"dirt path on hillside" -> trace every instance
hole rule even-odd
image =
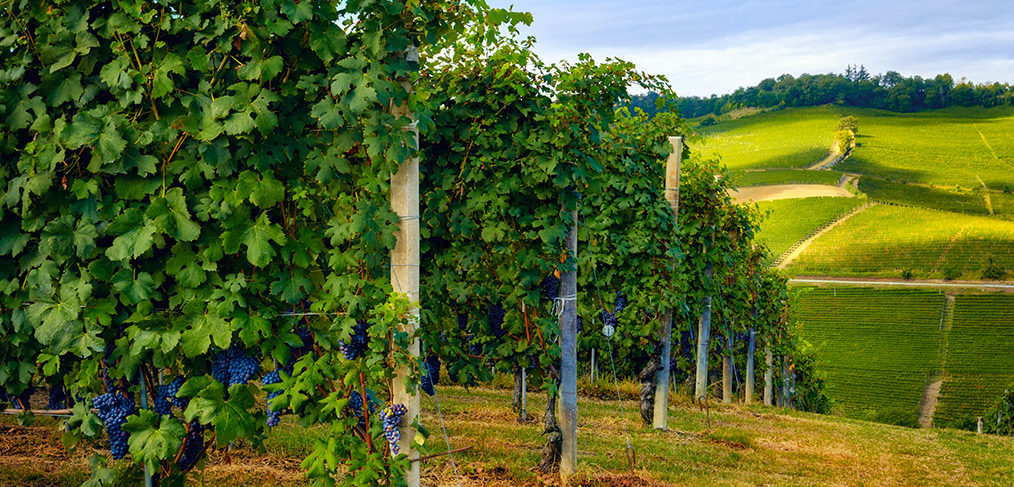
[[[985,289],[1014,293],[1014,281],[948,281],[940,279],[920,279],[900,280],[896,278],[866,277],[807,276],[797,276],[789,280],[789,283],[802,284],[822,284],[868,286],[922,287]]]
[[[939,395],[943,381],[943,379],[939,379],[927,385],[924,391],[920,406],[920,412],[919,423],[921,427],[928,428],[932,426],[933,417],[938,401]]]
[[[829,151],[825,157],[821,160],[814,163],[806,168],[808,170],[819,170],[823,169],[830,164],[841,155],[836,151]]]
[[[875,205],[875,203],[870,203],[856,209],[817,232],[798,245],[795,249],[784,256],[776,268],[781,269],[785,268],[808,248],[810,244],[823,235],[843,222]]]
[[[730,194],[736,203],[768,201],[784,199],[815,197],[854,197],[845,187],[819,184],[785,184],[783,185],[773,185],[746,187],[731,191]]]

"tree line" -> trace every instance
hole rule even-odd
[[[674,104],[685,118],[694,118],[710,114],[719,115],[743,107],[797,107],[833,104],[845,106],[881,109],[898,112],[911,112],[955,106],[974,107],[1014,106],[1014,86],[1001,82],[974,83],[963,78],[957,81],[949,74],[939,74],[932,78],[917,76],[906,77],[894,71],[871,76],[863,66],[856,67],[849,65],[844,73],[806,74],[797,77],[787,74],[763,80],[754,86],[738,89],[732,93],[723,95],[680,97]],[[658,93],[635,95],[631,105],[652,115],[658,111]]]

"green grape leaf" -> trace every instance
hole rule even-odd
[[[180,447],[186,431],[180,421],[171,416],[160,416],[152,410],[139,410],[137,414],[129,416],[123,426],[123,431],[130,433],[128,440],[129,452],[134,460],[145,465],[152,471],[156,471],[160,461],[173,459]]]

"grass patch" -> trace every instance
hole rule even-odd
[[[678,394],[671,396],[669,432],[644,427],[634,418],[635,402],[623,401],[627,424],[621,419],[617,402],[578,397],[578,485],[853,485],[858,477],[872,485],[919,485],[936,486],[1001,484],[1014,477],[1014,439],[950,430],[915,430],[838,417],[786,411],[773,408],[714,405],[710,412],[711,428],[705,413]],[[516,486],[556,485],[555,475],[543,476],[533,472],[543,440],[541,422],[516,423],[508,409],[509,391],[498,389],[441,386],[437,388],[452,448],[473,447],[454,456],[464,486]],[[289,417],[270,435],[266,454],[259,454],[240,444],[230,453],[230,463],[220,454],[214,455],[204,471],[191,477],[193,485],[303,485],[297,454],[280,450],[270,439],[285,431],[309,444],[317,437],[315,430],[301,428]],[[80,479],[63,479],[53,473],[52,463],[26,462],[18,477],[0,465],[0,485],[80,485]],[[457,485],[448,456],[428,460],[422,465],[423,485]],[[432,399],[423,398],[423,422],[435,431],[428,441],[432,453],[446,450]],[[627,470],[625,430],[638,457],[634,471]],[[542,394],[533,394],[528,409],[540,412],[545,405]],[[29,484],[19,481],[34,474]]]
[[[794,312],[802,324],[798,333],[815,347],[820,367],[827,380],[829,393],[844,413],[866,419],[905,426],[913,426],[913,420],[917,420],[920,402],[927,378],[937,369],[940,338],[939,325],[945,297],[937,291],[851,287],[816,288],[800,288]]]
[[[789,272],[798,275],[818,275],[981,279],[991,257],[999,268],[1007,270],[1014,269],[1014,222],[987,217],[959,214],[934,210],[877,205],[858,214],[827,232],[811,244],[788,268]]]
[[[946,358],[946,376],[942,389],[934,421],[945,425],[960,426],[968,423],[984,413],[1006,389],[1014,385],[1014,296],[1003,294],[956,296],[953,324],[948,337],[948,350]]]
[[[766,244],[771,253],[770,260],[786,252],[795,243],[820,226],[832,221],[837,217],[865,203],[864,198],[824,197],[766,201],[757,203],[761,213],[768,215],[761,223],[757,238]]]
[[[737,171],[732,175],[735,186],[740,187],[785,184],[815,184],[836,185],[844,173],[836,171],[795,169],[768,169],[764,170],[751,170]]]
[[[952,108],[917,113],[903,114],[870,109],[848,109],[859,121],[860,132],[857,142],[860,146],[853,152],[853,156],[835,167],[849,172],[856,172],[896,180],[950,186],[958,186],[969,189],[987,187],[996,191],[1013,185],[1011,174],[1014,169],[1014,140],[1009,135],[1014,132],[1014,109],[1007,107],[992,108]]]
[[[700,151],[707,156],[720,156],[725,164],[732,170],[751,168],[792,168],[807,167],[823,159],[831,146],[835,125],[839,116],[840,108],[826,106],[813,108],[780,110],[760,113],[722,122],[713,126],[701,128],[700,133],[705,136],[705,142]]]

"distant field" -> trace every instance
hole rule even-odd
[[[737,187],[784,184],[821,184],[836,185],[843,173],[838,171],[808,170],[800,169],[769,169],[765,170],[736,171],[732,174]]]
[[[853,217],[832,229],[810,245],[788,268],[791,274],[822,275],[903,277],[907,270],[914,277],[945,278],[980,278],[989,258],[993,258],[998,266],[1008,270],[1014,269],[1014,222],[987,217],[952,213],[933,210],[877,205]]]
[[[907,181],[973,188],[981,188],[983,184],[997,191],[1006,187],[1014,189],[1014,122],[1014,109],[1007,107],[995,108],[955,108],[908,114],[902,114],[869,109],[840,109],[857,116],[860,132],[857,141],[860,145],[849,159],[838,165],[836,169]]]
[[[987,295],[956,296],[953,325],[948,335],[948,347],[945,364],[946,376],[934,420],[937,425],[959,425],[963,422],[969,422],[984,412],[1006,388],[1014,386],[1014,296],[1004,294]]]
[[[768,215],[761,223],[758,239],[766,244],[771,252],[771,257],[775,258],[788,250],[790,246],[824,223],[830,222],[836,217],[866,202],[865,198],[802,198],[760,202],[758,206],[762,214]]]
[[[723,121],[714,126],[702,128],[701,132],[705,137],[705,142],[700,150],[706,156],[720,156],[725,164],[732,170],[750,168],[796,168],[808,166],[822,159],[827,153],[832,141],[835,125],[840,115],[840,109],[835,107],[816,107],[801,109],[790,109],[759,113],[734,120]]]
[[[918,411],[926,379],[936,370],[940,336],[939,327],[945,296],[935,291],[838,287],[834,288],[802,288],[794,313],[803,324],[799,334],[814,346],[829,387],[829,393],[846,415],[865,416],[871,412],[882,415],[889,414],[906,417],[910,421],[918,418]]]
[[[982,194],[969,191],[960,192],[939,188],[914,184],[906,184],[868,177],[860,177],[857,188],[874,200],[942,210],[984,215],[988,216],[989,212]]]

